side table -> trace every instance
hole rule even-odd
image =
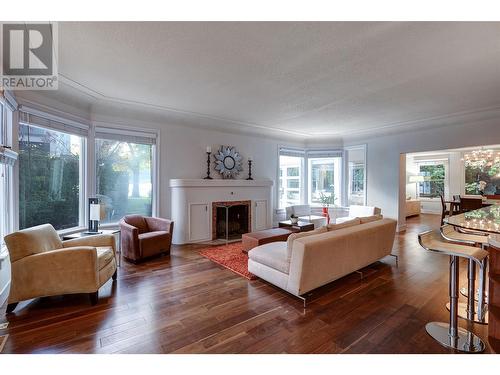
[[[314,230],[314,224],[312,223],[307,222],[303,221],[298,221],[297,223],[293,223],[289,220],[285,220],[287,221],[280,221],[279,223],[279,227],[282,228],[288,228],[292,230],[292,231],[301,232],[311,231]]]

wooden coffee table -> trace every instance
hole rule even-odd
[[[280,221],[279,223],[279,227],[282,228],[287,228],[293,231],[298,232],[303,232],[310,231],[314,230],[314,224],[312,223],[307,222],[303,221],[298,221],[297,223],[293,223],[289,220],[285,221]]]
[[[242,237],[243,253],[247,253],[252,249],[257,246],[273,242],[283,241],[287,241],[289,235],[295,231],[289,229],[281,228],[274,228],[260,231],[243,234]]]

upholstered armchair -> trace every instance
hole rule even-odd
[[[98,300],[98,289],[111,278],[116,279],[115,238],[111,235],[96,235],[65,241],[61,241],[55,229],[49,224],[45,224],[6,235],[5,242],[9,253],[11,265],[11,283],[8,301],[7,313],[12,312],[20,301],[39,297],[80,293],[88,293],[92,304],[96,304]]]
[[[124,257],[134,262],[146,258],[163,253],[169,255],[172,240],[173,226],[173,221],[165,219],[152,217],[146,217],[139,215],[127,215],[120,221],[121,239],[121,250]]]

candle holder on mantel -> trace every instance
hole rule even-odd
[[[209,145],[206,149],[207,159],[207,176],[203,178],[209,180],[213,179],[210,175],[210,166],[211,152],[211,148]]]
[[[250,156],[248,159],[248,178],[245,180],[253,180],[252,175],[252,159]]]

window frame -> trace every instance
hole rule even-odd
[[[152,144],[138,143],[130,141],[128,143],[151,146],[151,215],[156,217],[157,211],[158,213],[155,187],[156,163],[156,143]],[[93,143],[94,145],[94,161],[93,165],[94,171],[94,182],[93,187],[94,195],[97,195],[97,165],[95,157],[95,153],[97,149],[96,145],[98,140],[103,140],[117,142],[127,142],[122,140],[116,139],[112,139],[108,138],[104,139],[96,136]],[[110,228],[118,226],[119,221],[114,221],[112,222],[104,223],[99,226],[106,228]]]
[[[82,137],[81,158],[80,189],[79,226],[56,231],[61,235],[79,232],[87,227],[88,217],[87,203],[89,197],[95,196],[96,192],[95,140],[96,128],[113,131],[117,136],[138,134],[139,136],[146,133],[154,138],[155,142],[152,146],[152,215],[157,216],[159,212],[159,202],[158,195],[160,187],[159,175],[160,169],[159,163],[160,157],[159,153],[161,134],[159,129],[141,127],[139,132],[136,127],[95,121],[90,121],[59,111],[49,110],[41,110],[35,107],[22,105],[18,107],[17,102],[13,110],[12,128],[10,136],[12,140],[12,147],[17,152],[19,148],[18,134],[21,121],[19,112],[28,112],[49,120],[86,128],[86,135]],[[12,232],[19,229],[19,172],[18,163],[16,163],[12,179],[13,191],[13,216],[12,220],[13,224]],[[118,222],[99,225],[103,228],[118,228]],[[61,131],[60,129],[47,126],[39,126],[50,131]]]
[[[310,203],[309,198],[310,183],[309,174],[309,159],[315,159],[329,156],[320,156],[323,155],[332,155],[328,157],[339,157],[339,176],[340,184],[336,204],[340,208],[347,200],[346,195],[347,189],[346,182],[347,184],[346,161],[346,150],[363,148],[365,155],[365,171],[364,182],[365,186],[364,199],[366,205],[367,187],[367,172],[366,149],[366,145],[362,144],[343,148],[302,148],[294,146],[282,145],[277,145],[277,155],[276,176],[277,186],[275,194],[276,206],[277,211],[286,209],[280,206],[281,202],[280,197],[280,182],[281,178],[280,171],[280,158],[283,154],[282,151],[286,152],[289,151],[300,153],[303,159],[303,171],[301,181],[302,188],[300,204],[308,204],[314,208],[322,207],[321,204]]]
[[[430,165],[444,165],[444,171],[445,175],[443,181],[444,187],[443,196],[446,200],[449,195],[449,181],[450,177],[449,168],[449,158],[428,158],[424,159],[415,160],[414,162],[419,175],[421,175],[420,168],[421,166]],[[428,196],[420,196],[420,188],[421,182],[419,182],[416,189],[417,195],[417,199],[425,201],[433,201],[441,199],[439,196],[432,197]]]
[[[17,126],[17,133],[19,134],[19,130],[21,125],[34,127],[45,130],[45,131],[56,132],[72,136],[76,136],[80,138],[79,176],[79,180],[78,187],[79,185],[78,208],[78,225],[62,229],[57,229],[58,233],[71,233],[87,226],[85,224],[86,220],[85,189],[87,185],[86,183],[87,169],[86,153],[87,137],[81,135],[68,132],[64,132],[59,129],[48,126],[44,126],[25,123],[24,121],[18,121]],[[19,195],[20,189],[20,176],[19,172],[16,181],[17,199],[16,203],[18,215],[17,216],[17,228],[20,228],[20,219],[19,215],[20,211],[20,199]],[[18,147],[19,152],[19,136],[18,136],[16,140]],[[57,121],[62,122],[65,120],[60,118]]]
[[[367,205],[368,193],[368,171],[367,144],[358,144],[344,147],[344,173],[343,177],[345,181],[343,185],[344,186],[343,201],[349,207],[350,185],[351,174],[349,163],[349,151],[362,151],[364,160],[364,176],[363,182],[364,186],[363,199],[363,205]]]

